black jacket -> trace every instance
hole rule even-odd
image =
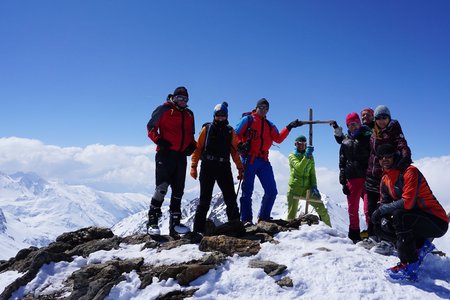
[[[340,177],[344,176],[345,181],[352,178],[365,178],[368,165],[368,161],[370,153],[370,137],[372,133],[371,129],[363,124],[354,138],[350,134],[346,135],[341,145],[339,158],[340,180],[342,185],[344,180]]]

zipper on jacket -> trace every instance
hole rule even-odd
[[[260,119],[262,120],[261,130],[260,137],[260,141],[261,139],[260,145],[259,154],[262,154],[263,150],[262,152],[264,142],[263,138],[264,128],[265,119],[264,118]]]
[[[184,137],[185,133],[183,129],[184,129],[184,111],[180,111],[182,119],[181,122],[181,142],[180,147],[178,151],[178,152],[182,152],[183,147],[184,143]]]

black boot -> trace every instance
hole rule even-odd
[[[360,229],[349,229],[348,236],[353,242],[355,244],[360,241],[362,240],[360,234]]]
[[[157,235],[158,235],[160,234],[160,230],[158,224],[159,217],[162,215],[161,212],[161,210],[159,209],[150,208],[148,215],[147,230],[148,234]]]
[[[182,234],[186,233],[190,231],[189,228],[182,224],[181,223],[181,212],[172,212],[170,213],[169,226],[169,235],[173,237],[173,236],[177,236],[178,234]]]

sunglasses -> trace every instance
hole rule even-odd
[[[305,145],[308,143],[305,141],[296,141],[295,144],[298,145]]]
[[[178,102],[188,102],[188,97],[181,95],[175,95],[177,96],[173,96],[173,101]]]
[[[375,117],[375,120],[384,120],[390,118],[387,116],[379,116]]]
[[[256,107],[259,108],[257,109],[268,111],[269,109],[269,107],[265,105],[261,105]]]
[[[227,117],[227,115],[225,114],[215,114],[215,117]]]
[[[378,158],[380,160],[388,159],[392,159],[393,158],[395,154],[386,154],[382,155],[379,155]]]

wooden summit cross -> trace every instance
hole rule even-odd
[[[311,146],[313,145],[313,124],[331,124],[336,121],[332,120],[313,120],[313,113],[312,108],[309,108],[309,120],[307,121],[300,121],[304,124],[309,124],[309,138],[308,145]],[[306,213],[307,215],[308,211],[309,202],[315,201],[317,200],[310,200],[311,193],[310,189],[306,191],[306,196],[305,215]],[[321,199],[316,202],[321,202]]]

